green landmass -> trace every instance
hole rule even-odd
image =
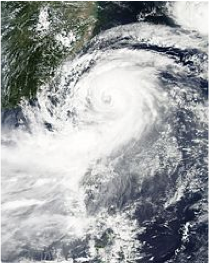
[[[74,57],[83,47],[89,39],[93,36],[93,32],[97,18],[97,6],[96,2],[83,1],[71,2],[55,1],[57,2],[45,1],[23,1],[11,2],[3,1],[1,5],[2,25],[1,31],[2,35],[2,48],[1,52],[2,60],[2,87],[1,91],[2,101],[2,108],[10,108],[18,105],[22,97],[31,98],[35,97],[37,92],[38,88],[54,75],[56,67],[68,56]],[[47,19],[50,23],[46,29],[41,28],[40,19],[40,12],[47,14]],[[75,39],[69,46],[56,39],[61,36],[66,40],[71,32]]]

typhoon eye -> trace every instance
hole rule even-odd
[[[102,98],[103,103],[110,105],[112,100],[111,96],[109,95],[105,95],[107,94],[103,93],[101,98]]]

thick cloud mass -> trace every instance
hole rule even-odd
[[[192,261],[205,261],[207,257],[207,197],[206,170],[207,142],[206,94],[207,86],[207,39],[195,31],[191,32],[182,29],[144,23],[138,23],[129,25],[113,28],[96,37],[74,61],[67,61],[58,69],[55,77],[49,84],[41,87],[37,101],[22,102],[21,113],[3,116],[4,123],[2,137],[4,143],[2,147],[2,208],[3,212],[2,221],[2,259],[8,261],[26,260],[51,260],[68,259],[80,262],[121,262],[165,262],[183,262],[189,258]],[[10,128],[15,123],[16,129]]]
[[[209,16],[208,7],[208,3],[206,0],[205,2],[201,1],[177,1],[172,3],[172,5],[170,9],[171,15],[173,16],[177,23],[186,28],[186,29],[195,30],[201,33],[202,34],[207,35],[208,33],[208,14]]]

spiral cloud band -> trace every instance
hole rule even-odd
[[[78,262],[89,262],[99,260],[106,262],[134,262],[139,262],[169,260],[175,263],[187,257],[184,247],[188,241],[192,241],[194,232],[199,233],[195,221],[204,229],[206,213],[206,191],[203,187],[205,182],[206,164],[205,155],[207,138],[205,135],[207,118],[206,111],[207,67],[207,39],[195,31],[185,31],[177,27],[137,23],[108,30],[93,39],[82,53],[73,61],[67,61],[59,68],[53,80],[40,88],[38,99],[31,102],[22,101],[22,115],[16,122],[16,130],[3,127],[2,165],[3,177],[3,217],[2,254],[4,259],[12,261],[30,259],[40,260],[43,253],[53,259],[72,259]],[[197,219],[188,216],[185,211],[193,212],[194,205],[199,208]],[[202,234],[198,239],[203,244],[207,242]],[[18,192],[18,202],[14,199]],[[186,200],[190,206],[184,205]]]

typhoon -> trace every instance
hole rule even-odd
[[[207,88],[207,37],[202,30],[151,24],[143,22],[114,27],[96,36],[74,60],[66,60],[57,70],[52,80],[40,87],[37,98],[29,101],[22,100],[20,108],[14,112],[10,110],[3,112],[2,120],[2,260],[7,262],[34,261],[104,262],[207,262]]]

